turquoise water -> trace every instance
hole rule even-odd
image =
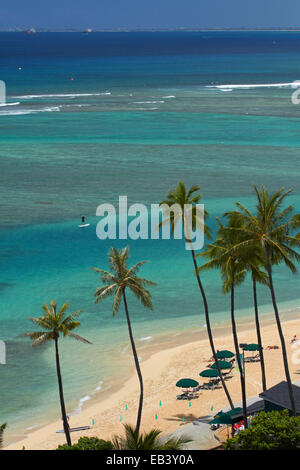
[[[105,389],[113,378],[132,364],[123,309],[113,320],[110,301],[95,306],[93,295],[99,279],[88,267],[106,265],[106,253],[113,242],[101,241],[96,237],[96,207],[103,202],[117,204],[119,195],[128,195],[128,203],[141,202],[148,206],[165,198],[169,189],[181,179],[188,185],[198,184],[202,187],[203,200],[210,215],[209,223],[214,228],[214,217],[233,207],[236,200],[253,207],[252,184],[264,184],[272,190],[283,186],[294,189],[291,200],[299,211],[300,107],[291,103],[292,82],[300,78],[300,33],[174,33],[136,34],[39,34],[31,36],[0,33],[0,78],[6,82],[9,106],[0,107],[0,149],[1,241],[0,306],[1,338],[7,342],[7,366],[1,366],[0,394],[1,400],[0,422],[8,421],[11,436],[59,415],[53,346],[32,349],[22,334],[32,328],[27,317],[40,315],[42,304],[54,298],[59,304],[68,299],[73,310],[83,309],[81,334],[93,342],[92,346],[78,344],[68,340],[61,342],[63,376],[69,412],[80,407],[83,401]],[[192,270],[190,255],[178,241],[129,241],[133,261],[148,259],[143,274],[158,283],[153,290],[154,313],[148,312],[129,296],[129,303],[139,352],[161,335],[172,335],[189,328],[204,328],[203,312]],[[229,299],[222,295],[217,273],[207,273],[204,278],[213,322],[217,326],[229,318]],[[281,269],[275,274],[279,301],[284,309],[300,306],[298,278]],[[237,305],[241,319],[253,314],[251,292],[248,283],[238,289]],[[271,311],[269,294],[265,289],[258,289],[263,312]],[[83,213],[92,225],[83,231],[77,228]],[[119,240],[113,246],[125,246]]]

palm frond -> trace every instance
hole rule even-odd
[[[28,336],[29,336],[32,341],[32,346],[37,346],[45,343],[53,339],[53,333],[51,332],[34,332],[30,333],[26,333],[23,335]]]
[[[111,248],[108,255],[110,265],[112,269],[111,273],[95,267],[95,270],[104,274],[102,281],[105,285],[98,287],[95,292],[96,303],[110,296],[114,297],[112,309],[114,317],[119,308],[123,292],[128,286],[145,307],[153,309],[150,292],[144,287],[149,286],[154,286],[155,283],[148,279],[136,276],[141,267],[145,265],[147,261],[142,261],[135,263],[132,267],[128,267],[129,249],[127,246],[126,248],[122,249]],[[114,279],[112,283],[108,283],[110,279]]]
[[[115,283],[108,286],[102,286],[96,289],[94,296],[96,297],[96,302],[97,304],[100,300],[101,301],[107,297],[113,295],[118,285],[119,284]]]
[[[81,336],[78,335],[70,332],[71,331],[68,331],[67,336],[68,336],[79,341],[89,344],[93,344],[91,342]]]
[[[43,308],[45,315],[39,318],[30,317],[30,320],[37,325],[48,331],[37,331],[29,333],[25,333],[25,336],[29,336],[32,341],[32,346],[40,345],[51,340],[57,340],[61,332],[65,336],[70,336],[81,341],[88,342],[88,341],[70,332],[80,326],[80,322],[75,319],[82,313],[80,310],[74,312],[66,317],[65,316],[69,306],[68,301],[64,303],[57,313],[57,306],[53,299],[50,303],[50,308],[45,304]]]

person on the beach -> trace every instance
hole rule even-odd
[[[84,223],[85,225],[85,216],[82,216],[81,221],[83,226]]]
[[[297,341],[297,338],[295,334],[294,337],[291,339],[290,344],[292,344]]]

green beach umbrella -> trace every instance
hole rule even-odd
[[[197,381],[189,378],[183,378],[185,379],[180,379],[176,384],[177,387],[185,388],[189,388],[198,386],[200,384]]]
[[[259,345],[257,344],[252,343],[250,344],[249,344],[243,348],[246,351],[259,351]]]
[[[232,364],[230,362],[224,361],[220,360],[222,361],[218,361],[218,362],[220,369],[230,369],[232,368]],[[217,364],[215,363],[213,364],[212,364],[211,368],[213,369],[217,369]]]
[[[202,377],[208,377],[210,378],[219,377],[219,372],[215,369],[207,369],[200,372],[199,376],[200,375]]]
[[[232,424],[232,420],[231,416],[226,414],[222,412],[215,416],[213,420],[209,422],[210,426],[212,424]]]
[[[216,353],[216,357],[219,359],[223,359],[230,358],[234,357],[235,354],[233,352],[226,350],[221,350]]]
[[[241,412],[243,410],[239,407],[238,407],[226,412],[221,411],[214,416],[214,419],[208,424],[226,424],[230,425],[234,423],[235,420],[234,415],[235,415]]]
[[[237,414],[242,412],[243,411],[241,407],[237,407],[235,408],[234,408],[224,413],[223,411],[218,412],[214,417],[216,417],[221,414],[226,414],[230,416],[233,416]]]

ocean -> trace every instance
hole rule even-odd
[[[132,263],[144,259],[150,261],[143,269],[143,275],[158,283],[152,290],[155,311],[146,311],[130,294],[128,299],[138,351],[142,359],[144,346],[193,329],[206,330],[203,308],[193,273],[191,258],[181,242],[172,240],[100,241],[96,235],[96,207],[103,203],[118,204],[119,195],[126,195],[129,203],[158,204],[181,179],[188,185],[200,185],[205,207],[210,214],[209,223],[214,230],[216,217],[233,208],[236,200],[254,208],[253,184],[265,184],[271,191],[283,186],[294,190],[289,200],[300,210],[299,168],[300,136],[300,105],[292,104],[293,82],[300,79],[300,32],[212,32],[40,33],[29,35],[18,33],[0,33],[0,79],[6,83],[7,97],[6,106],[0,106],[0,227],[1,291],[0,314],[0,338],[7,343],[7,364],[0,366],[0,422],[8,421],[7,436],[12,438],[60,416],[53,344],[31,349],[29,340],[22,335],[34,328],[27,317],[42,315],[41,306],[54,298],[58,304],[69,300],[70,311],[83,310],[79,334],[93,342],[91,346],[67,340],[61,341],[62,372],[68,412],[78,412],[84,403],[96,398],[133,365],[123,308],[113,319],[110,299],[95,306],[93,294],[100,278],[88,268],[94,266],[107,268],[107,253],[110,247],[130,246]],[[221,325],[229,321],[229,299],[222,294],[219,274],[210,272],[203,275],[213,326]],[[300,307],[298,277],[279,267],[274,274],[281,311]],[[253,316],[250,280],[237,290],[237,318],[243,320]],[[259,297],[262,314],[272,311],[270,296],[266,288],[259,288]],[[91,225],[85,231],[78,228],[83,213]]]

